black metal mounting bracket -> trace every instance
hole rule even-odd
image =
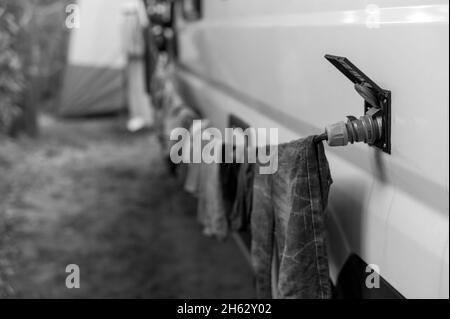
[[[391,91],[383,89],[374,82],[358,68],[345,57],[330,55],[328,54],[324,57],[331,63],[353,83],[357,92],[364,98],[364,114],[369,114],[370,110],[375,108],[380,110],[379,115],[382,119],[382,132],[381,137],[371,144],[389,154],[391,153]]]

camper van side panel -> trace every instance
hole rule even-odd
[[[179,51],[178,70],[179,86],[185,97],[219,128],[226,127],[229,114],[234,114],[255,127],[278,127],[280,143],[323,131],[325,125],[345,119],[346,115],[363,115],[363,101],[346,78],[324,59],[325,54],[344,55],[382,87],[392,91],[392,151],[390,155],[363,144],[326,149],[334,181],[330,197],[329,213],[330,261],[332,276],[335,283],[344,264],[353,253],[377,269],[385,280],[405,298],[449,298],[448,286],[442,287],[442,280],[448,278],[449,196],[449,163],[448,28],[448,1],[402,0],[374,0],[369,4],[356,0],[277,1],[273,0],[203,0],[202,17],[188,22],[178,15],[177,26]]]

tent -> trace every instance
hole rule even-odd
[[[79,27],[71,29],[68,52],[68,56],[59,106],[59,113],[64,116],[80,116],[105,114],[119,111],[126,106],[124,78],[124,69],[126,62],[126,56],[122,46],[121,27],[124,5],[134,5],[139,6],[141,14],[146,15],[145,8],[142,0],[77,0],[79,11]]]

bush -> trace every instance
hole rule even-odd
[[[20,5],[20,1],[0,0],[0,132],[7,132],[10,128],[13,122],[21,113],[20,103],[23,98],[24,88],[24,76],[22,60],[18,52],[18,41],[21,32],[20,17],[24,11]]]
[[[54,98],[58,91],[61,74],[65,64],[68,31],[64,26],[65,14],[65,6],[72,0],[0,0],[0,132],[10,132],[13,125],[15,131],[22,129],[31,133],[30,127],[34,126],[36,110],[44,98]]]

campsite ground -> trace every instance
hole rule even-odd
[[[156,139],[149,133],[133,135],[124,130],[123,119],[112,118],[69,121],[56,120],[44,116],[41,120],[41,135],[37,140],[21,139],[17,141],[0,139],[0,297],[61,298],[81,297],[96,298],[104,297],[157,298],[228,298],[254,297],[251,269],[232,240],[221,242],[203,237],[195,218],[195,200],[183,191],[178,181],[169,176],[161,158]],[[81,275],[81,289],[67,289],[65,285],[65,269],[68,264],[79,264]]]

